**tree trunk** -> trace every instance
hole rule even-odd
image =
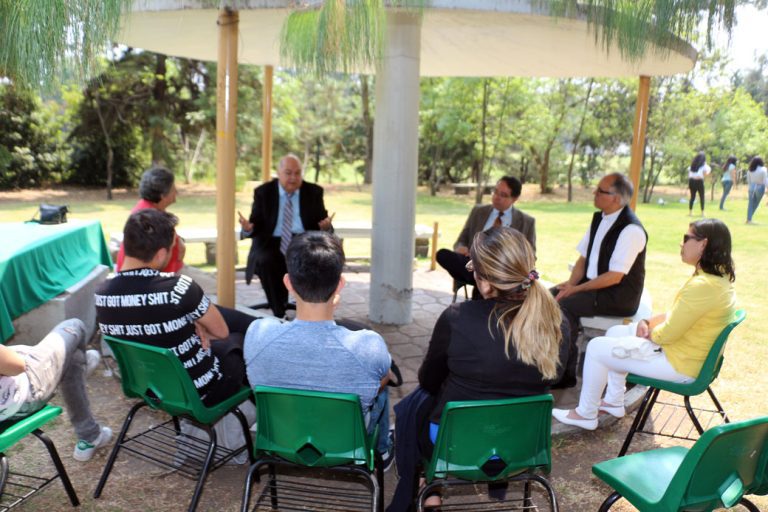
[[[155,80],[152,93],[153,97],[153,104],[155,112],[155,118],[151,125],[151,158],[153,164],[164,165],[166,152],[163,130],[163,125],[166,115],[166,93],[167,89],[166,72],[166,55],[160,54],[156,54]]]
[[[484,171],[487,146],[486,134],[487,130],[487,120],[490,79],[485,78],[483,82],[482,118],[481,119],[481,153],[479,166],[476,178],[476,182],[477,186],[475,190],[475,204],[481,204],[483,196],[485,179],[484,178]]]
[[[574,162],[575,157],[583,130],[584,125],[588,110],[588,104],[594,82],[594,79],[590,79],[588,88],[584,103],[584,107],[578,130],[573,139],[569,165],[567,173],[567,201],[572,203],[572,178]]]
[[[99,95],[97,93],[93,100],[94,108],[96,112],[104,138],[107,151],[107,155],[106,170],[107,174],[106,178],[107,200],[112,200],[113,198],[112,192],[113,174],[113,169],[114,153],[111,140],[101,108]]]
[[[320,157],[321,143],[320,138],[316,138],[314,157],[315,177],[314,182],[319,184],[320,166]]]
[[[372,168],[373,146],[373,133],[374,121],[370,114],[370,96],[368,83],[368,79],[366,75],[360,75],[362,112],[363,122],[365,132],[366,146],[366,151],[364,161],[364,184],[372,184]]]

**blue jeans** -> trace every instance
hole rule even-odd
[[[751,221],[753,216],[759,205],[765,192],[765,185],[751,184],[750,183],[748,191],[748,204],[747,221]]]
[[[374,429],[378,424],[379,430],[378,443],[376,448],[379,453],[386,453],[389,449],[390,442],[389,437],[389,427],[390,423],[389,416],[389,404],[388,387],[386,387],[376,396],[369,414],[367,425],[368,433],[372,433]]]
[[[724,207],[724,203],[728,195],[731,190],[733,183],[732,181],[723,181],[722,183],[723,191],[720,202],[720,206],[719,207],[722,211]]]

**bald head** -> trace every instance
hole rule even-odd
[[[293,154],[287,154],[279,161],[278,178],[280,184],[285,191],[290,194],[294,192],[300,188],[302,183],[302,167],[301,162],[297,156]]]

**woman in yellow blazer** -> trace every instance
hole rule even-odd
[[[726,224],[716,219],[703,219],[690,224],[681,244],[681,257],[683,262],[694,266],[694,273],[677,293],[670,311],[627,326],[617,326],[608,330],[605,336],[592,339],[587,347],[579,405],[573,410],[553,409],[553,416],[560,422],[594,431],[598,423],[597,418],[600,410],[620,418],[625,414],[623,403],[627,373],[673,382],[686,383],[695,380],[715,340],[724,327],[731,321],[736,308],[733,284],[735,277],[734,266],[731,256],[731,236]],[[605,397],[600,400],[605,388]]]

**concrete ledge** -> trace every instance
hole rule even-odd
[[[106,279],[110,269],[104,265],[97,265],[84,279],[72,286],[56,297],[29,312],[22,315],[13,321],[15,335],[6,343],[11,345],[16,344],[35,345],[59,323],[66,319],[77,318],[83,321],[86,326],[87,339],[91,338],[96,330],[96,315],[94,297],[97,286]]]

